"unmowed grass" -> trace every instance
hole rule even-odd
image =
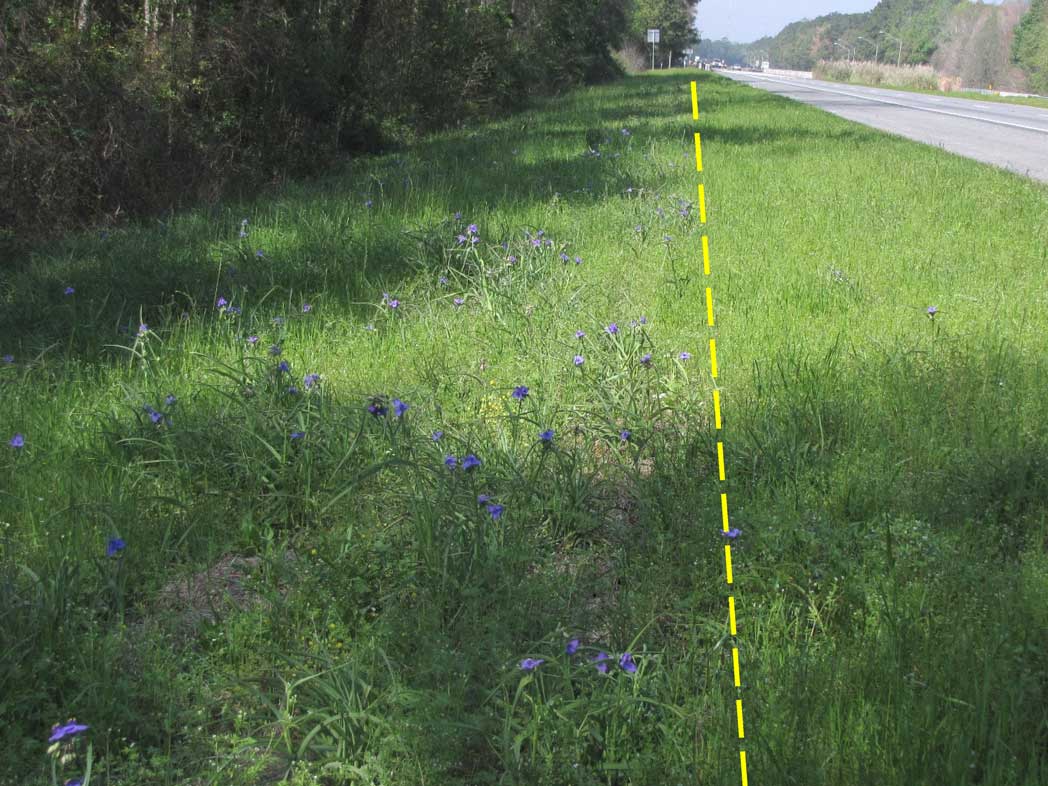
[[[1045,351],[1048,188],[1028,180],[884,134],[709,74],[678,70],[574,92],[497,123],[439,136],[249,204],[226,204],[100,235],[75,235],[15,260],[0,275],[0,434],[6,443],[0,459],[0,779],[10,783],[199,784],[738,784],[739,772],[719,493],[730,498],[736,602],[750,783],[775,784],[1039,784],[1048,780],[1048,400]],[[693,133],[702,131],[708,225],[698,224]],[[707,345],[716,336],[724,427],[714,429]],[[51,726],[73,717],[88,727],[48,747]],[[699,240],[709,233],[713,276],[703,277]],[[700,120],[690,119],[690,79],[699,79]],[[717,481],[716,440],[724,441],[728,481]],[[706,326],[705,286],[712,286],[716,326]]]

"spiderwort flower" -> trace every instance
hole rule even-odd
[[[566,655],[574,655],[577,651],[580,645],[580,642],[578,638],[574,638],[569,640],[565,648]]]
[[[307,302],[308,303],[303,303],[302,308],[302,312],[305,313],[309,313],[312,309],[312,305]]]
[[[604,330],[610,335],[614,335],[618,333],[618,327],[616,323],[610,323]]]
[[[366,199],[364,203],[365,207],[370,209],[373,205],[373,200],[369,199]]]
[[[216,308],[221,309],[225,308],[228,304],[227,299],[223,297],[219,297],[216,302]]]
[[[581,330],[577,330],[574,334],[576,338],[580,340],[586,337],[586,333],[585,332]]]
[[[398,398],[394,398],[392,402],[394,411],[396,417],[402,417],[410,407]]]
[[[452,302],[455,307],[461,307],[465,302],[463,298],[459,297],[455,297]]]
[[[300,440],[305,436],[305,432],[301,431],[295,431],[290,433],[290,440]]]
[[[553,429],[548,429],[543,431],[539,435],[539,439],[544,443],[552,443],[555,433]]]
[[[635,673],[637,670],[637,666],[632,657],[631,653],[626,652],[621,655],[618,666],[628,673]]]
[[[473,454],[469,454],[462,460],[462,466],[464,470],[471,470],[481,465],[481,460]]]
[[[263,258],[265,255],[263,250],[261,249],[257,249],[255,255],[258,258]]]
[[[590,659],[594,664],[598,671],[603,674],[607,674],[608,668],[606,661],[610,660],[611,655],[601,650],[598,654]]]
[[[290,373],[290,365],[285,359],[278,364],[276,371],[280,373]]]
[[[259,340],[259,336],[255,335],[250,335],[246,340],[249,345],[253,346],[257,344]]]
[[[149,331],[149,326],[142,322],[139,326],[137,336],[141,337],[145,336]]]
[[[431,435],[431,439],[435,442],[440,441],[443,437],[445,433],[441,430],[435,430]]]
[[[562,262],[568,262],[570,258],[566,253],[562,252],[560,252],[559,257],[560,258]]]
[[[80,778],[76,778],[66,781],[62,786],[83,786],[83,782]]]
[[[124,550],[126,545],[124,539],[117,537],[113,537],[108,540],[106,551],[106,557],[112,557]]]
[[[311,373],[304,376],[304,385],[307,390],[311,389],[320,382],[320,375],[317,373]]]
[[[627,137],[631,136],[631,132],[628,128],[624,128],[620,131],[623,137]]]
[[[8,444],[13,448],[19,449],[23,447],[25,443],[23,435],[20,433],[15,433],[11,438]]]
[[[682,361],[687,361],[691,359],[692,355],[688,351],[683,351],[679,353],[679,359]]]
[[[929,318],[934,318],[938,312],[938,308],[935,306],[929,306],[926,313],[928,314]]]
[[[493,521],[498,521],[504,510],[503,504],[488,504],[486,508]]]
[[[1,358],[5,364],[13,364],[15,359],[12,354],[6,354]]]
[[[510,254],[507,258],[507,262],[510,264],[514,264],[518,262],[518,258],[514,255]]]
[[[281,316],[276,316],[271,319],[273,325],[279,327],[283,325],[285,321]]]
[[[467,232],[470,236],[478,234],[479,230],[477,224],[470,224],[467,228]]]
[[[391,299],[388,303],[389,309],[395,310],[399,307],[400,301],[396,299]]]
[[[234,316],[242,314],[242,310],[239,306],[231,305],[226,308],[226,313]]]
[[[293,396],[298,396],[300,392],[297,386],[292,385],[287,388],[288,395]]]
[[[71,296],[71,295],[75,294],[75,288],[71,286],[67,286],[64,290],[64,294],[67,296]]]
[[[456,236],[457,243],[460,245],[464,243],[465,243],[466,239],[465,235],[460,234]]]
[[[368,412],[372,414],[376,418],[385,416],[388,412],[387,408],[380,402],[374,400],[367,408]]]
[[[438,280],[438,283],[443,286],[447,286],[449,282],[447,277],[445,276],[440,276]]]
[[[165,398],[165,406],[170,407],[174,405],[177,401],[177,397],[173,394],[168,394]]]
[[[58,742],[64,739],[74,737],[89,729],[89,726],[76,723],[75,719],[71,719],[67,724],[55,724],[52,728],[52,733],[48,740],[50,743]]]
[[[477,501],[478,505],[482,505],[488,503],[491,499],[489,495],[485,494],[481,494],[477,496]]]
[[[520,661],[520,669],[528,672],[532,671],[543,663],[544,663],[544,659],[538,659],[526,658]]]
[[[282,348],[278,344],[274,344],[270,346],[268,351],[271,356],[278,356],[282,354]]]
[[[742,534],[741,530],[736,528],[732,528],[728,530],[722,530],[721,535],[731,540],[735,540],[738,536]]]
[[[652,364],[652,357],[651,353],[645,353],[640,359],[640,363],[645,366],[648,367]]]
[[[577,265],[581,264],[583,260],[580,256],[575,256],[574,259],[574,263]]]
[[[620,433],[619,438],[620,436],[620,441],[625,442],[629,441],[631,437],[631,431],[623,429]]]
[[[444,460],[444,463],[447,468],[453,470],[457,467],[458,463],[456,457],[452,455],[447,455]]]
[[[462,212],[456,212],[453,217],[455,221],[461,220],[462,216]]]
[[[511,397],[518,401],[523,401],[529,394],[529,390],[527,386],[520,385],[514,388],[511,394]]]
[[[578,367],[583,365],[585,361],[584,357],[581,355],[575,355],[573,361],[574,365]]]

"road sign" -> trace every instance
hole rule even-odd
[[[660,43],[660,29],[647,29],[647,43]]]

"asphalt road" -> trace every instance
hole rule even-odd
[[[953,98],[805,79],[794,79],[748,72],[720,71],[722,75],[789,98],[813,105],[840,116],[884,131],[943,148],[951,152],[1013,171],[1048,183],[1048,109],[1013,104]]]

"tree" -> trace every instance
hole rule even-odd
[[[694,24],[695,7],[699,0],[635,0],[631,27],[631,40],[639,47],[646,46],[646,29],[657,27],[660,31],[659,52],[668,54],[679,53],[684,49],[698,43],[699,36]]]

